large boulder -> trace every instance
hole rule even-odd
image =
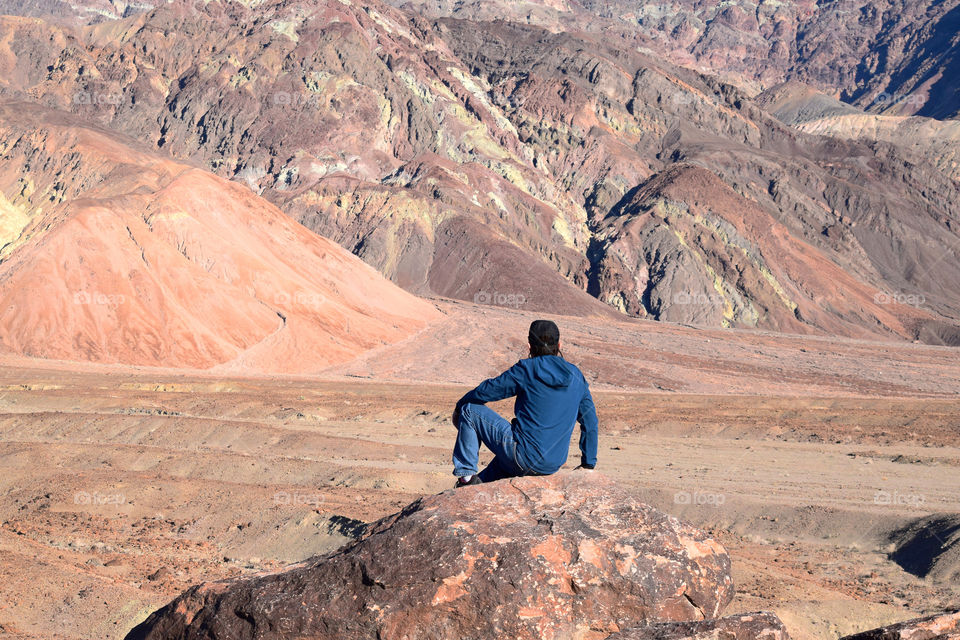
[[[914,619],[888,626],[846,636],[840,640],[960,640],[960,610],[950,613],[940,614]]]
[[[653,623],[633,628],[608,636],[607,640],[789,640],[789,636],[781,620],[772,612],[757,612],[728,616],[721,618],[682,622],[669,622]]]
[[[127,639],[244,639],[263,638],[461,640],[507,637],[519,640],[599,639],[619,630],[647,622],[693,620],[716,617],[734,595],[729,559],[723,548],[708,535],[638,501],[630,492],[597,473],[574,471],[543,477],[519,478],[450,491],[420,499],[398,513],[372,524],[360,540],[329,555],[316,557],[277,573],[192,587],[130,632]]]

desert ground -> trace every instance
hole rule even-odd
[[[451,488],[452,404],[465,390],[520,354],[507,336],[529,319],[515,311],[438,302],[447,319],[415,337],[314,376],[272,377],[76,364],[9,358],[0,372],[0,629],[5,636],[28,638],[116,638],[193,583],[270,570],[339,547],[368,523],[418,498]],[[649,323],[595,324],[568,318],[565,353],[592,377],[602,427],[598,471],[631,487],[646,501],[718,536],[731,554],[738,594],[729,612],[772,609],[797,639],[824,639],[960,605],[954,534],[960,510],[960,400],[952,351],[927,346],[797,338],[805,351],[789,356],[793,339],[730,331],[713,346],[682,326]],[[929,570],[920,578],[895,563],[912,527],[927,526],[926,544],[907,549]],[[399,366],[438,341],[446,341],[449,361]],[[739,376],[741,391],[719,394],[712,387]],[[870,358],[883,359],[896,381],[882,381]],[[512,406],[506,400],[495,407],[509,418]],[[745,351],[755,352],[756,361],[745,364]],[[568,467],[579,458],[574,441]],[[822,347],[819,358],[802,359]]]
[[[530,320],[548,316],[561,326],[562,352],[590,380],[600,417],[599,469],[645,501],[719,538],[732,558],[737,597],[726,613],[772,609],[797,640],[826,639],[960,606],[960,190],[958,59],[960,0],[812,2],[621,2],[358,0],[33,0],[0,2],[0,636],[38,640],[118,638],[192,584],[270,571],[339,548],[376,520],[423,496],[451,489],[452,407],[463,392],[525,357]]]

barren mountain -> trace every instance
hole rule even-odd
[[[3,349],[38,357],[150,365],[212,367],[235,371],[306,372],[351,359],[363,350],[402,338],[435,316],[432,306],[404,292],[337,245],[308,231],[242,186],[143,149],[137,143],[80,123],[63,114],[23,103],[0,103],[0,213],[4,222],[0,241],[0,343]]]
[[[271,0],[251,8],[239,3],[177,1],[141,14],[80,29],[5,17],[2,29],[11,45],[0,55],[7,92],[76,113],[249,186],[304,225],[338,242],[411,292],[561,313],[608,315],[610,306],[632,315],[694,323],[844,335],[893,337],[956,344],[960,296],[949,284],[960,277],[955,251],[960,217],[960,183],[896,144],[805,135],[768,114],[733,86],[622,47],[615,38],[552,32],[503,22],[427,21],[372,0],[347,4],[330,0]],[[644,227],[657,239],[636,243],[629,236],[640,228],[628,219],[656,203],[635,202],[634,193],[651,193],[695,166],[715,177],[675,183],[663,203],[679,212],[705,206],[682,229],[661,216]],[[782,239],[772,243],[763,236],[773,227]],[[740,224],[745,206],[756,225]],[[711,207],[710,200],[730,201],[727,207]]]
[[[674,0],[664,3],[637,3],[620,0],[537,0],[519,3],[502,0],[393,0],[394,4],[435,17],[455,17],[485,21],[502,20],[539,25],[554,31],[601,33],[625,47],[656,52],[672,62],[718,76],[754,93],[789,79],[806,82],[869,111],[901,115],[916,114],[938,118],[956,118],[960,113],[960,90],[954,80],[960,72],[960,3],[956,0],[842,0],[818,3],[812,0],[740,0],[733,2],[717,0]]]
[[[870,332],[882,327],[900,333],[878,309],[893,300],[914,304],[932,324],[912,334],[936,342],[956,340],[955,330],[929,315],[930,309],[954,319],[960,310],[948,284],[957,278],[958,207],[942,193],[957,193],[958,183],[892,144],[872,141],[848,141],[800,134],[772,118],[731,87],[687,71],[665,68],[641,55],[625,53],[592,40],[526,27],[447,20],[440,23],[452,48],[491,86],[492,102],[501,106],[527,141],[552,130],[573,130],[574,144],[558,146],[545,165],[567,183],[582,180],[592,231],[590,286],[593,294],[630,312],[686,321],[721,320],[720,308],[764,305],[750,289],[750,277],[723,255],[730,250],[753,263],[773,290],[781,287],[776,278],[785,277],[818,301],[819,312],[798,316],[806,325],[851,336],[835,321],[850,314],[862,316],[854,322]],[[686,183],[671,190],[670,202],[684,211],[701,203],[706,214],[694,221],[695,233],[687,237],[659,221],[651,227],[660,237],[678,235],[658,250],[634,239],[618,243],[611,239],[624,226],[632,196],[670,179],[679,167],[697,165],[721,179]],[[726,319],[737,326],[779,327],[777,312],[795,310],[793,296],[780,294],[781,310],[749,313]],[[840,286],[821,267],[798,270],[787,266],[813,260],[801,246],[810,245],[819,259],[832,262],[853,278]],[[599,178],[589,179],[581,149],[591,150],[606,161]],[[738,221],[746,208],[769,220],[748,230]],[[766,238],[773,224],[793,238],[776,248]],[[870,299],[840,293],[844,287],[863,288],[865,283],[876,288]],[[638,179],[635,166],[644,160],[662,171]],[[845,311],[828,297],[835,295],[858,301]],[[737,193],[743,201],[726,207],[721,204]],[[895,314],[915,317],[915,310],[898,309]],[[816,321],[823,310],[835,318]],[[699,239],[713,235],[706,247]]]
[[[77,35],[67,29],[53,28],[55,46],[10,60],[19,88],[50,105],[70,109],[135,136],[181,158],[199,158],[218,173],[244,182],[309,226],[333,238],[411,290],[449,295],[455,292],[429,275],[436,237],[446,219],[466,214],[489,227],[481,234],[468,233],[467,241],[482,248],[477,255],[498,255],[505,242],[523,248],[509,257],[521,271],[538,270],[542,264],[565,275],[582,269],[587,242],[584,210],[531,163],[532,152],[519,143],[510,123],[485,106],[482,92],[440,41],[388,6],[335,3],[265,3],[253,11],[234,3],[209,3],[199,10],[182,1],[125,21],[106,23]],[[585,305],[605,314],[608,310],[555,276],[553,289],[571,289],[557,297],[558,311],[577,311]],[[473,290],[459,293],[468,300],[490,291],[530,299],[529,291],[503,288],[483,279],[487,269],[480,263],[470,265],[481,279]],[[36,24],[11,19],[9,29],[36,29]],[[567,296],[576,300],[569,308],[560,304]],[[443,244],[435,250],[442,263]]]
[[[154,0],[134,0],[129,2],[125,0],[0,0],[0,14],[42,18],[67,24],[80,25],[97,23],[124,17],[147,10],[159,3]]]
[[[713,173],[692,165],[677,165],[638,189],[606,223],[598,237],[604,238],[603,280],[597,284],[600,292],[617,295],[627,306],[651,308],[662,319],[684,321],[690,316],[687,306],[704,315],[691,318],[702,325],[763,325],[786,333],[805,333],[813,326],[835,335],[850,335],[876,320],[904,337],[918,335],[927,322],[935,322],[929,314],[907,304],[878,305],[874,290],[858,281],[829,260],[825,253],[794,237],[782,224],[750,200],[732,190]],[[646,288],[635,287],[634,274],[643,269],[650,273]]]
[[[940,171],[955,180],[960,179],[960,120],[940,120],[918,116],[902,116],[869,114],[841,102],[808,86],[797,83],[786,83],[772,88],[757,97],[758,103],[782,121],[806,133],[854,140],[881,141],[896,144],[902,151],[912,155],[916,164],[930,162]]]

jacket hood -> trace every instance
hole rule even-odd
[[[565,360],[557,356],[539,356],[527,359],[532,373],[533,377],[547,385],[554,388],[564,388],[568,386],[572,380],[573,374]]]

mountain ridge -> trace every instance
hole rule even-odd
[[[960,296],[946,284],[960,276],[954,250],[960,223],[960,188],[946,159],[932,166],[898,141],[810,135],[776,118],[739,88],[586,33],[557,33],[523,24],[415,17],[376,1],[353,2],[269,0],[252,7],[221,1],[197,5],[180,0],[131,17],[79,28],[1,17],[6,32],[30,34],[35,49],[5,56],[6,92],[63,109],[133,137],[159,151],[243,183],[307,227],[334,240],[413,293],[454,297],[465,301],[504,300],[562,314],[608,314],[588,293],[624,313],[720,326],[790,329],[954,344],[960,315]],[[625,259],[611,254],[609,218],[628,194],[675,166],[697,165],[717,176],[715,197],[725,199],[730,189],[854,280],[859,308],[842,311],[810,271],[811,282],[794,282],[815,305],[797,319],[764,312],[717,315],[712,294],[753,305],[748,283],[733,271],[716,279],[719,244],[689,252],[688,277],[663,280],[654,255]],[[800,258],[766,252],[761,273],[784,272],[779,263]],[[676,202],[712,196],[672,191]],[[654,307],[642,291],[663,290]],[[535,292],[538,281],[551,293],[541,301]],[[757,246],[763,229],[743,241]],[[524,280],[515,273],[541,274]]]

